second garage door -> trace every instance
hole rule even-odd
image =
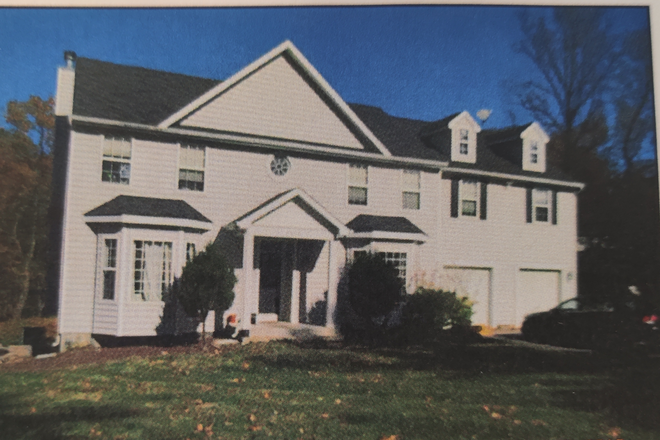
[[[549,310],[554,307],[559,303],[560,295],[560,272],[549,270],[538,270],[522,269],[519,274],[518,283],[516,291],[517,295],[516,304],[517,325],[521,325],[526,315],[537,312]]]
[[[451,291],[456,291],[458,296],[467,296],[473,303],[473,310],[472,323],[475,325],[491,325],[490,311],[491,293],[491,269],[475,268],[445,267],[444,288]]]

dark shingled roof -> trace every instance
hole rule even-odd
[[[356,217],[345,225],[355,232],[371,232],[376,231],[410,233],[419,233],[423,234],[423,231],[407,219],[403,217],[396,217],[367,215],[361,214]]]
[[[75,115],[154,125],[159,123],[215,86],[221,81],[130,66],[121,65],[80,57],[76,61],[76,76],[73,111]],[[449,162],[450,158],[448,149],[435,146],[426,137],[442,131],[459,112],[436,121],[424,121],[391,116],[378,107],[359,104],[348,104],[358,117],[387,148],[395,156]],[[546,173],[523,171],[519,165],[493,151],[489,145],[515,140],[529,124],[496,130],[484,130],[478,135],[477,164],[450,162],[451,167],[537,177],[543,177],[566,181],[571,179],[548,164]]]
[[[184,219],[201,221],[211,223],[211,221],[183,200],[162,199],[121,195],[86,213],[85,216],[107,216],[130,215]]]
[[[152,125],[156,125],[219,83],[220,81],[137,67],[121,65],[80,57],[76,61],[76,70],[73,113],[76,115],[101,118]]]

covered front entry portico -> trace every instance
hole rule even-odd
[[[243,264],[239,277],[241,286],[236,305],[242,308],[239,330],[251,339],[262,339],[313,336],[334,336],[334,315],[336,304],[339,273],[345,262],[345,251],[338,238],[347,233],[347,228],[304,192],[298,188],[274,197],[235,222],[243,232]]]

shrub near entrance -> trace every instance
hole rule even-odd
[[[399,330],[400,337],[403,343],[426,342],[435,342],[444,339],[451,335],[465,335],[471,324],[472,308],[470,301],[465,297],[459,297],[453,292],[448,292],[431,288],[419,287],[414,294],[409,296],[403,309],[402,324]]]
[[[346,339],[358,342],[373,343],[381,341],[385,336],[386,318],[403,298],[404,292],[403,281],[399,278],[397,269],[394,265],[385,261],[383,257],[370,253],[361,253],[356,255],[345,274],[347,291],[340,297],[339,312],[341,332]]]

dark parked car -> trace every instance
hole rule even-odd
[[[581,298],[575,298],[563,302],[549,311],[531,314],[526,317],[522,327],[522,333],[525,340],[566,347],[600,349],[657,348],[660,335],[658,313],[642,309],[633,302],[622,303],[617,306],[593,303]]]

